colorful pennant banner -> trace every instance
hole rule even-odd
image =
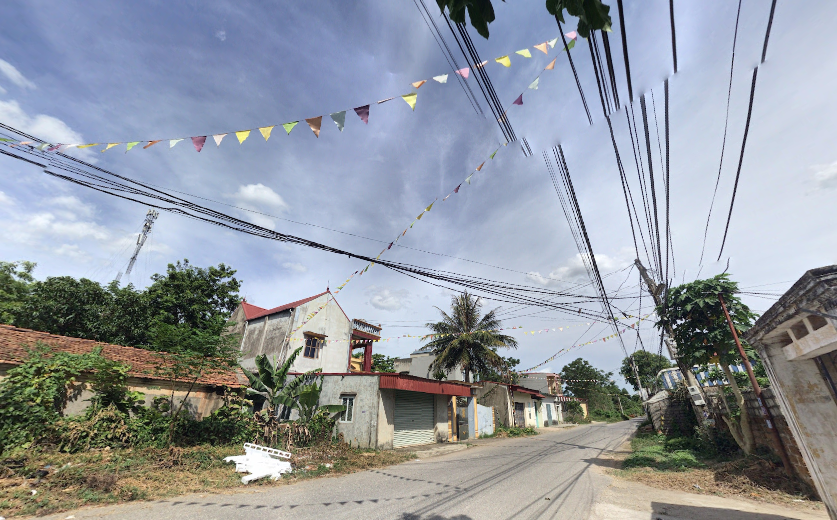
[[[98,146],[104,146],[101,153],[125,144],[125,154],[139,144],[146,143],[141,149],[147,149],[160,142],[168,141],[170,149],[186,139],[190,139],[197,153],[203,149],[208,137],[212,137],[218,148],[225,136],[234,133],[240,145],[248,138],[253,130],[259,130],[265,141],[269,140],[272,131],[277,124],[267,126],[228,132],[178,138],[143,140],[120,142],[69,144],[34,143],[25,141],[16,143],[18,145],[30,144],[43,150],[63,152],[72,148],[83,149]],[[414,91],[400,96],[414,111],[417,103],[417,91],[431,79],[440,84],[446,84],[449,74],[444,74],[410,83]],[[344,129],[346,112],[352,109],[364,123],[368,125],[370,104],[329,114],[341,133]],[[320,135],[323,116],[312,117],[280,124],[288,135],[300,121],[306,121],[316,138]],[[528,47],[497,58],[493,61],[509,69],[512,65],[511,54],[518,55],[525,59],[531,59],[532,55]],[[546,54],[555,46],[558,38],[538,44],[532,47]],[[573,32],[566,34],[571,40],[563,50],[567,51],[574,46],[577,35]],[[470,68],[466,67],[454,72],[466,80],[470,74]],[[523,105],[522,94],[514,101],[514,105]],[[551,63],[544,70],[554,70],[555,58]],[[382,104],[399,96],[395,96],[376,102]],[[537,89],[538,78],[528,88]],[[483,67],[489,62],[487,60],[475,66]]]

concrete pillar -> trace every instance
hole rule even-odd
[[[370,341],[364,344],[364,351],[363,372],[372,372],[372,342]]]
[[[477,419],[476,406],[477,402],[474,397],[467,397],[467,408],[468,428],[469,438],[473,439],[477,438]]]

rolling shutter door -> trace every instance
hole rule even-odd
[[[434,398],[432,394],[404,391],[396,391],[395,399],[394,432],[393,447],[398,447],[434,443],[435,439],[434,430]]]

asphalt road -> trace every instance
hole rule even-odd
[[[424,460],[411,461],[400,465],[333,478],[322,478],[285,486],[254,488],[252,493],[193,495],[166,500],[84,510],[56,515],[52,519],[65,518],[72,513],[77,520],[99,518],[134,520],[272,519],[283,518],[323,520],[352,519],[450,520],[586,518],[597,495],[608,483],[608,478],[590,468],[603,463],[601,456],[605,451],[616,449],[636,427],[636,421],[609,424],[597,424],[553,431],[547,430],[534,437],[491,441],[468,449]]]

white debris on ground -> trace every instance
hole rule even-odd
[[[243,485],[268,476],[275,480],[280,479],[282,474],[291,472],[292,468],[290,462],[278,459],[290,459],[292,454],[287,452],[267,447],[249,443],[245,443],[244,446],[245,455],[225,457],[224,461],[236,463],[236,472],[247,473],[251,473],[241,478]]]

